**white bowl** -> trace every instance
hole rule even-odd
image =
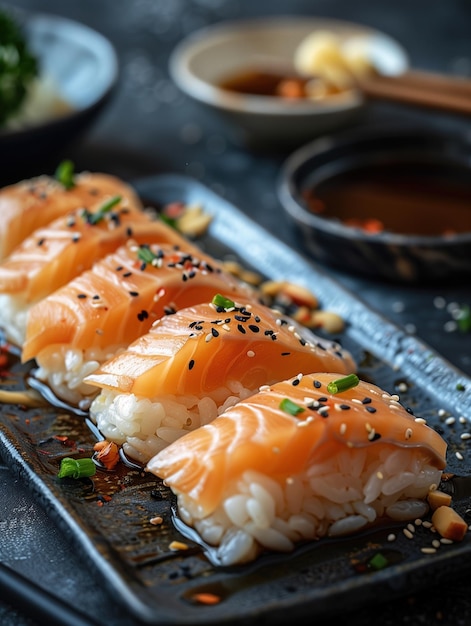
[[[406,51],[389,36],[364,26],[336,20],[311,17],[269,17],[244,21],[222,22],[195,32],[181,42],[175,49],[170,58],[169,68],[173,80],[182,91],[199,102],[212,108],[228,119],[239,140],[279,141],[293,143],[304,141],[347,124],[354,120],[364,105],[364,99],[357,90],[351,90],[317,101],[303,99],[292,101],[277,97],[240,94],[221,89],[219,84],[230,75],[269,62],[274,65],[293,66],[294,53],[302,40],[315,30],[327,30],[344,39],[359,35],[366,39],[369,52],[384,73],[399,74],[409,66]]]

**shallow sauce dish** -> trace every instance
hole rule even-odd
[[[281,204],[300,232],[305,249],[319,261],[344,270],[377,278],[408,283],[459,278],[471,272],[471,172],[469,162],[471,147],[466,141],[425,129],[417,130],[393,128],[387,131],[372,130],[345,134],[312,142],[298,150],[289,157],[282,168],[278,189]]]
[[[114,48],[104,36],[84,25],[55,15],[34,14],[25,18],[22,25],[31,50],[38,58],[40,66],[40,75],[52,81],[58,93],[59,98],[65,102],[67,110],[58,115],[36,124],[16,129],[5,129],[0,132],[0,163],[11,171],[18,165],[24,166],[25,162],[32,162],[40,156],[42,161],[73,141],[90,125],[107,102],[118,76],[118,62]]]
[[[303,39],[315,31],[329,31],[344,40],[351,37],[361,36],[366,38],[368,50],[385,73],[398,74],[408,68],[407,54],[399,44],[386,35],[361,25],[325,18],[281,16],[283,17],[258,18],[248,21],[222,22],[193,33],[181,42],[172,53],[169,65],[171,75],[175,82],[184,93],[223,116],[228,123],[233,138],[242,143],[246,142],[287,143],[299,145],[316,136],[347,124],[355,119],[363,108],[364,100],[359,91],[351,89],[316,101],[303,98],[293,102],[281,97],[241,94],[222,89],[220,84],[235,74],[266,65],[294,70],[293,60],[296,50]]]

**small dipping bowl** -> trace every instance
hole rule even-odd
[[[471,274],[471,145],[461,138],[449,136],[425,129],[417,130],[393,128],[387,131],[363,131],[315,141],[294,152],[283,165],[278,190],[280,202],[299,230],[307,252],[321,262],[351,273],[406,283],[413,283],[453,279]]]
[[[294,57],[299,44],[312,33],[327,31],[345,41],[355,38],[362,38],[372,60],[383,73],[391,75],[400,74],[409,67],[407,54],[400,44],[387,35],[363,25],[331,19],[309,16],[274,16],[216,23],[191,34],[178,44],[172,53],[169,62],[170,75],[181,91],[223,119],[230,138],[239,144],[299,146],[311,139],[346,126],[356,120],[364,108],[365,100],[358,90],[352,88],[318,100],[306,98],[294,99],[272,95],[258,95],[250,93],[239,93],[223,87],[231,77],[243,75],[259,69],[268,69],[287,74],[294,72]]]

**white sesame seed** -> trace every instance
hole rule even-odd
[[[388,542],[392,542],[396,540],[396,535],[392,533],[388,535],[387,540]]]
[[[448,425],[453,425],[455,422],[456,421],[454,417],[452,415],[445,420],[445,424]]]
[[[421,526],[423,524],[423,520],[419,518],[417,518],[414,522],[415,525],[417,526]]]
[[[422,549],[421,547],[421,552],[425,554],[434,554],[436,553],[436,549],[432,547],[423,547]]]
[[[370,441],[373,441],[376,435],[376,433],[374,429],[373,429],[369,432],[368,436],[368,440]]]
[[[403,534],[409,539],[413,539],[413,534],[408,528],[404,528],[403,530]]]
[[[459,460],[463,460],[464,457],[463,456],[458,450],[455,454],[456,458]]]
[[[459,422],[462,424],[466,424],[467,422],[467,418],[463,416],[460,416],[459,418]]]
[[[463,440],[467,440],[471,439],[471,433],[467,432],[465,432],[461,434],[460,438]]]
[[[205,338],[205,342],[207,343],[211,341],[213,338],[213,337],[212,333],[208,333]]]
[[[438,412],[438,416],[440,417],[444,417],[445,416],[447,412],[443,409],[440,409]]]
[[[407,428],[405,432],[405,439],[410,439],[412,436],[413,432],[411,428]]]
[[[440,540],[440,544],[441,543],[444,545],[449,545],[455,543],[452,540],[444,537],[443,536]]]
[[[385,477],[384,476],[381,471],[378,471],[376,474],[377,478],[380,480],[381,480]]]
[[[428,529],[430,529],[432,527],[432,523],[428,521],[423,521],[422,524],[422,526]]]
[[[405,393],[408,389],[408,387],[406,383],[402,382],[398,384],[398,389],[401,393]]]
[[[292,477],[287,477],[286,480],[286,484],[290,485],[294,484],[294,481]]]
[[[432,542],[432,546],[437,549],[441,546],[441,544],[439,540],[435,539]]]
[[[347,427],[346,423],[342,423],[340,426],[340,427],[339,431],[341,435],[344,435],[347,429]]]
[[[246,357],[253,358],[255,356],[255,352],[251,350],[249,350],[250,351],[247,351],[246,355],[248,356]]]
[[[392,394],[394,395],[390,395],[392,396],[390,397],[392,401],[399,402],[400,400],[400,399],[399,395],[395,394]]]
[[[411,532],[415,532],[415,526],[411,523],[410,522],[407,526],[407,529]]]
[[[453,320],[448,320],[443,326],[443,330],[448,333],[451,333],[456,331],[458,327],[457,321]]]
[[[426,420],[423,418],[415,418],[415,420],[413,420],[417,423],[424,424],[426,424]]]
[[[268,391],[270,390],[270,386],[268,385],[263,385],[259,387],[259,391]]]
[[[363,405],[362,401],[360,399],[356,398],[352,398],[352,402],[357,403],[355,404]]]

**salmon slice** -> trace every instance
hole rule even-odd
[[[100,201],[104,201],[114,196],[120,196],[129,207],[142,208],[141,202],[133,188],[116,177],[102,173],[83,172],[73,176],[73,184],[69,189],[55,178],[45,175],[21,181],[0,189],[0,251],[0,260],[9,255],[19,243],[39,227],[46,225],[58,217],[78,208],[89,209]]]
[[[171,441],[213,419],[227,406],[258,391],[261,385],[270,384],[301,372],[309,372],[323,366],[340,373],[353,372],[355,365],[350,354],[342,350],[337,343],[320,339],[279,312],[255,302],[224,306],[208,302],[183,309],[156,322],[148,332],[85,379],[86,383],[100,387],[102,391],[90,407],[90,414],[105,437],[124,445],[125,452],[143,463]]]
[[[70,351],[84,355],[92,352],[95,366],[145,333],[157,319],[178,309],[211,298],[214,293],[223,289],[234,295],[240,294],[246,297],[255,297],[252,289],[222,270],[215,260],[201,252],[197,256],[175,247],[152,244],[137,244],[134,240],[129,242],[98,262],[94,266],[31,307],[28,316],[22,355],[24,361],[34,358],[47,372],[47,379],[65,374],[70,360]]]
[[[204,395],[219,388],[229,380],[233,380],[254,391],[261,385],[269,384],[296,374],[324,368],[341,373],[354,372],[355,365],[349,353],[341,349],[337,343],[319,338],[276,310],[255,302],[220,309],[213,303],[207,302],[179,310],[173,315],[158,320],[147,333],[86,379],[91,384],[151,398],[167,393]]]
[[[117,196],[110,200],[96,203],[88,210],[81,208],[56,219],[47,226],[38,229],[25,239],[0,265],[0,326],[4,329],[7,339],[20,347],[24,341],[26,317],[31,305],[55,291],[131,238],[138,243],[148,242],[191,247],[178,232],[159,219],[153,219],[149,213],[130,207]]]
[[[416,419],[392,396],[372,384],[360,381],[356,387],[332,395],[328,386],[339,377],[334,373],[317,373],[290,379],[267,388],[228,409],[211,423],[181,437],[149,461],[147,469],[158,476],[177,494],[178,510],[182,521],[196,529],[205,545],[214,546],[206,553],[218,564],[227,565],[250,561],[263,550],[290,551],[301,541],[351,534],[372,525],[380,519],[403,521],[420,517],[427,512],[426,495],[439,483],[446,460],[446,443],[436,431]]]

